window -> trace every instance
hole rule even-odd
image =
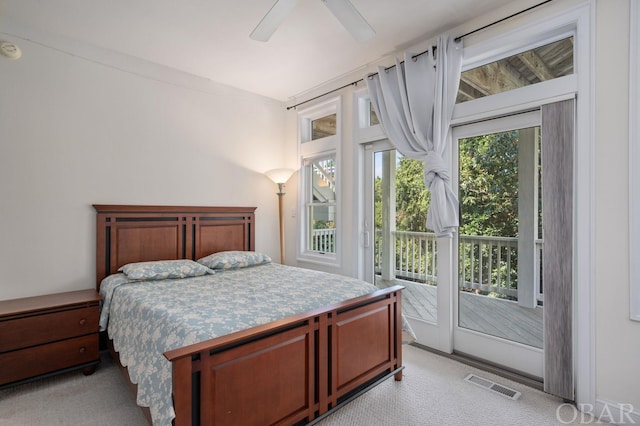
[[[339,97],[299,112],[299,125],[300,131],[299,146],[302,168],[302,176],[300,200],[298,255],[298,260],[339,266],[340,236],[341,222],[339,205],[340,183],[339,175],[341,130],[341,100]]]
[[[379,119],[375,112],[366,88],[354,92],[354,113],[357,118],[356,136],[358,143],[366,143],[387,138],[381,126]]]
[[[336,135],[336,114],[332,114],[311,121],[311,129],[312,131],[311,140],[315,140],[330,136]]]
[[[336,166],[335,155],[306,161],[305,167],[305,183],[308,187],[305,191],[307,198],[306,202],[307,224],[308,235],[306,239],[305,251],[323,255],[329,253],[335,253],[336,249]]]
[[[535,48],[480,66],[461,72],[460,84],[456,103],[460,103],[534,84],[572,74],[574,70],[573,59],[573,36]]]
[[[372,103],[370,101],[369,103],[369,122],[371,126],[380,124],[379,120],[376,114]]]

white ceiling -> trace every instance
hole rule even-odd
[[[32,28],[42,33],[63,36],[174,68],[221,83],[283,101],[365,66],[487,12],[513,1],[507,0],[351,0],[376,32],[375,38],[362,43],[356,42],[324,5],[321,0],[301,0],[267,43],[250,40],[249,34],[276,0],[5,0],[0,4],[0,23],[9,22],[18,27]]]

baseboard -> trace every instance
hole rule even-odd
[[[445,357],[473,367],[480,369],[530,387],[537,390],[543,391],[543,383],[534,377],[528,376],[523,373],[511,370],[506,368],[469,355],[456,352],[451,354],[445,353],[421,344],[413,342],[411,345],[419,348]]]
[[[621,403],[600,398],[599,397],[596,401],[595,407],[591,407],[587,404],[578,407],[582,411],[591,414],[595,417],[604,422],[608,422],[617,425],[631,425],[636,424],[640,425],[640,407],[635,407],[631,404],[625,403]]]

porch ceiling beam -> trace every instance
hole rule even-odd
[[[545,62],[541,59],[539,55],[532,50],[519,54],[520,59],[531,72],[542,81],[550,80],[554,78],[554,75],[549,68]]]
[[[491,63],[471,70],[466,71],[461,75],[461,79],[475,89],[486,95],[499,93],[528,85],[529,83],[517,70],[504,61]]]
[[[465,82],[464,78],[461,78],[459,89],[459,101],[464,101],[476,99],[482,97],[487,95],[484,94],[475,89]]]
[[[331,122],[328,120],[315,120],[313,126],[313,133],[319,137],[324,137],[334,135],[336,134],[336,127],[335,122]]]

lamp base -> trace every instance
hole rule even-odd
[[[280,263],[285,265],[285,250],[284,231],[283,208],[283,197],[285,193],[281,191],[284,184],[277,184],[282,187],[280,187],[280,192],[276,194],[278,195],[279,211],[279,221],[280,243]]]

